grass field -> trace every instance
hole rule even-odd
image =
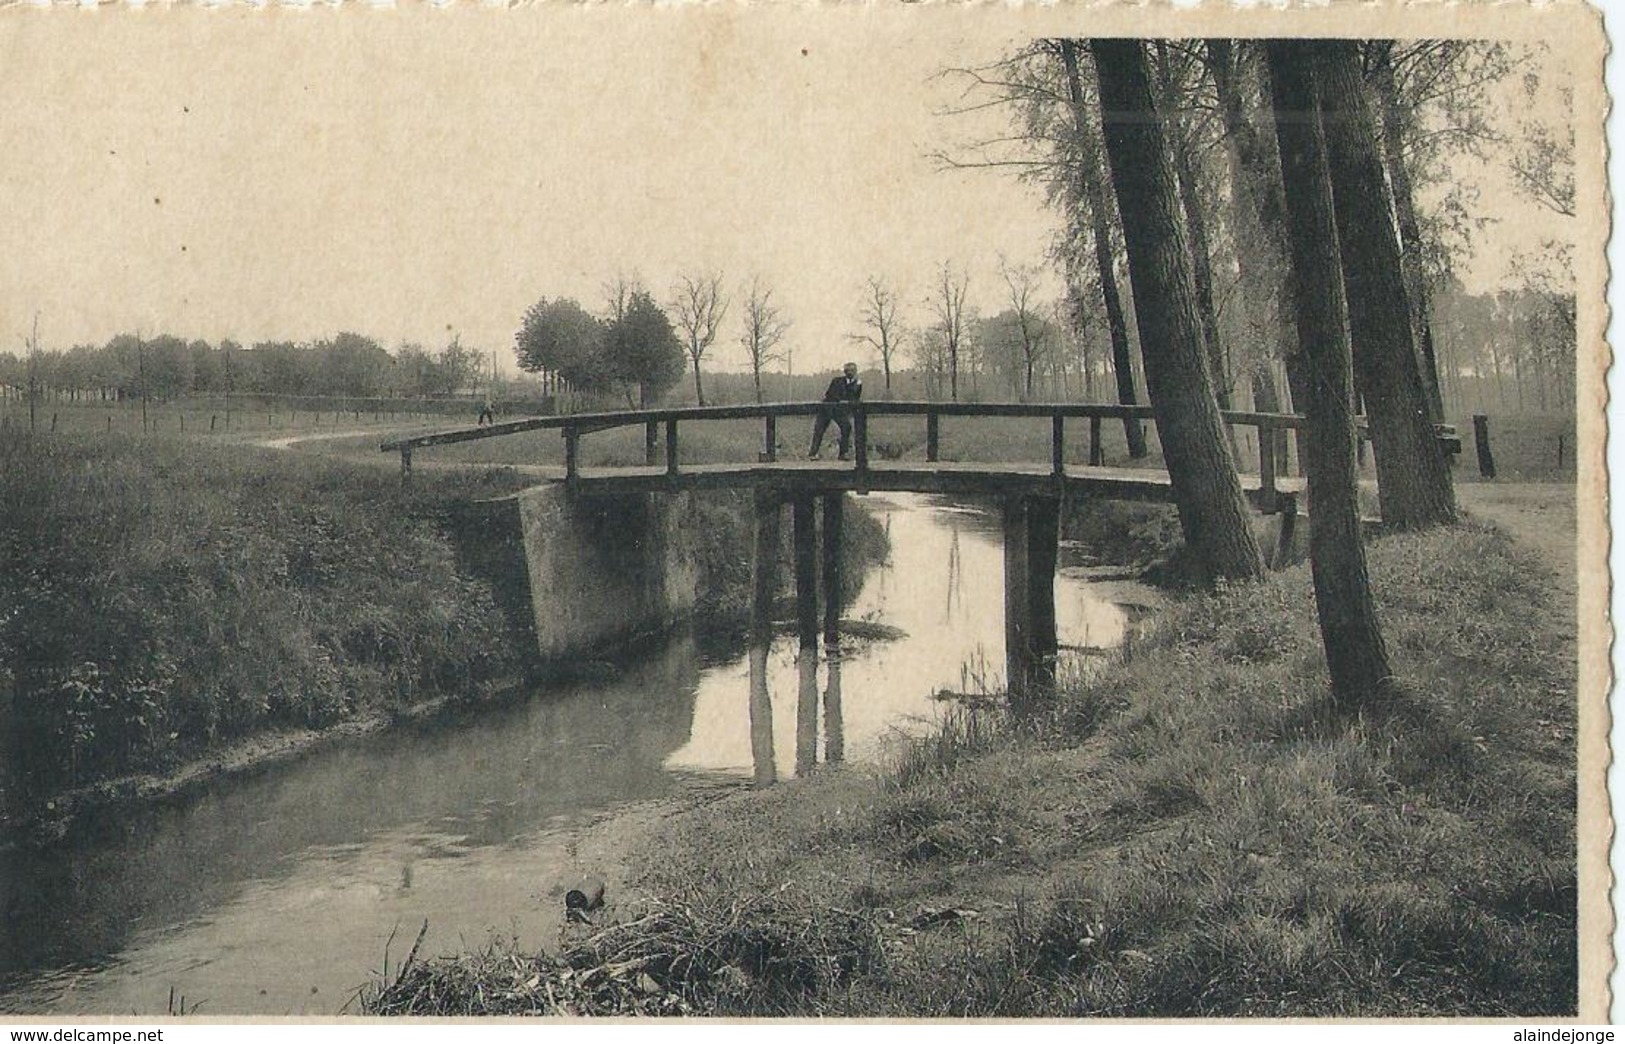
[[[144,430],[141,403],[41,403],[36,408],[33,421],[36,434],[100,434],[126,438],[143,434],[234,439],[364,429],[393,430],[405,427],[440,428],[457,424],[459,420],[429,413],[319,409],[293,409],[283,404],[181,400],[147,405]],[[0,430],[22,434],[29,430],[30,418],[27,403],[14,400],[0,403]]]

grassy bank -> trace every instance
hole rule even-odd
[[[0,768],[0,813],[18,814],[47,795],[121,773],[160,771],[247,734],[272,728],[320,728],[367,713],[401,708],[430,699],[476,693],[516,673],[520,655],[484,584],[459,572],[440,519],[450,500],[516,487],[512,475],[436,476],[404,494],[388,474],[278,453],[159,437],[120,439],[0,437],[0,556],[15,566],[0,573],[0,713],[8,719]]]
[[[289,738],[436,703],[492,698],[526,673],[532,651],[486,580],[457,552],[454,506],[521,488],[531,480],[505,469],[425,469],[405,491],[392,471],[317,455],[162,436],[110,439],[96,435],[30,436],[0,433],[0,596],[0,827],[34,818],[47,802],[110,779],[135,774],[194,775],[198,758],[235,765],[290,749]],[[742,619],[749,584],[750,500],[723,496],[694,499],[701,607],[711,624]],[[877,523],[852,511],[848,575],[854,585],[885,548]]]
[[[582,930],[555,956],[482,953],[409,966],[367,1002],[376,1013],[668,1013],[867,1016],[1556,1015],[1576,1010],[1575,606],[1554,601],[1545,569],[1495,530],[1466,524],[1445,532],[1384,538],[1370,546],[1370,564],[1392,653],[1412,699],[1350,721],[1329,716],[1307,568],[1187,600],[1170,610],[1112,671],[1068,684],[1050,721],[1018,728],[986,712],[958,717],[875,772],[845,770],[699,807],[649,838],[637,888],[609,927]]]

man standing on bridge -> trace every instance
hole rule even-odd
[[[858,376],[858,366],[853,362],[847,362],[843,368],[842,374],[833,379],[826,390],[823,399],[824,404],[818,412],[813,432],[809,460],[819,459],[821,445],[829,424],[833,421],[840,430],[839,460],[848,460],[850,449],[852,403],[859,401],[862,393],[862,383]]]

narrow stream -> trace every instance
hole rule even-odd
[[[481,946],[498,936],[535,949],[557,937],[561,888],[587,869],[577,845],[586,826],[697,787],[732,787],[788,778],[818,762],[875,759],[897,735],[926,728],[944,707],[932,693],[1002,684],[1002,557],[997,515],[916,494],[876,494],[861,502],[883,522],[892,543],[889,561],[871,572],[847,618],[901,630],[903,637],[850,641],[840,660],[807,679],[798,674],[793,638],[781,638],[754,659],[741,649],[708,658],[693,633],[678,633],[621,661],[614,676],[551,690],[519,704],[330,746],[188,798],[83,824],[69,840],[48,850],[0,852],[0,1011],[126,1015],[166,1013],[174,996],[205,1015],[334,1015],[383,965],[387,941],[397,962],[427,919],[424,955]],[[1112,646],[1123,638],[1125,613],[1064,573],[1056,579],[1058,627],[1063,645]]]

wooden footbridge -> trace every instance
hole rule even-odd
[[[1057,644],[1053,589],[1062,501],[1067,496],[1173,502],[1173,489],[1166,470],[1105,466],[1101,437],[1103,422],[1153,421],[1150,406],[1073,403],[1029,404],[877,401],[852,405],[851,461],[781,460],[780,421],[812,418],[828,407],[820,403],[783,403],[597,412],[532,418],[393,440],[380,449],[400,453],[403,481],[410,478],[415,450],[544,430],[559,430],[563,436],[565,464],[556,476],[574,496],[611,496],[728,488],[752,488],[756,495],[754,630],[761,636],[770,632],[783,504],[791,505],[798,625],[803,649],[816,651],[819,634],[818,573],[823,573],[823,638],[833,644],[838,620],[839,558],[842,506],[846,492],[903,491],[996,497],[1004,505],[1005,605],[1008,682],[1012,700],[1053,683]],[[1049,460],[1036,462],[943,461],[940,432],[944,421],[971,422],[978,418],[1019,418],[1050,421]],[[1300,428],[1303,418],[1284,414],[1226,412],[1228,425],[1256,429],[1260,467],[1241,478],[1244,492],[1259,512],[1283,514],[1283,532],[1289,534],[1303,480],[1282,475],[1277,433]],[[755,460],[687,464],[681,460],[681,434],[702,423],[759,420],[763,437]],[[924,460],[876,460],[869,422],[878,417],[914,417],[925,426]],[[589,435],[629,427],[644,429],[644,461],[640,466],[588,467],[582,464],[582,443]],[[1088,425],[1086,461],[1067,460],[1067,426]],[[819,555],[815,508],[822,514],[823,548]],[[798,446],[805,431],[798,424],[792,440]]]
[[[780,419],[816,417],[825,403],[782,403],[596,412],[540,417],[410,437],[383,443],[382,451],[400,453],[403,478],[410,476],[415,450],[543,430],[559,430],[564,440],[565,462],[560,479],[582,494],[609,494],[745,487],[789,487],[811,491],[905,491],[973,495],[1046,494],[1072,492],[1115,499],[1173,501],[1171,483],[1165,469],[1105,467],[1101,438],[1103,421],[1154,421],[1151,407],[1080,403],[958,403],[887,401],[856,404],[849,412],[853,428],[852,461],[781,460]],[[1051,421],[1050,454],[1047,462],[970,462],[941,460],[941,423],[948,418],[1025,418]],[[1242,475],[1243,488],[1258,510],[1271,514],[1303,489],[1301,479],[1283,477],[1271,433],[1300,428],[1303,419],[1297,415],[1230,411],[1223,415],[1228,426],[1257,428],[1260,464],[1257,473]],[[680,425],[755,419],[763,423],[762,448],[753,461],[681,463]],[[922,418],[926,435],[924,461],[875,461],[869,433],[870,420],[879,417]],[[641,466],[586,467],[581,463],[583,439],[588,435],[626,427],[644,428],[645,459]],[[1070,463],[1064,458],[1067,422],[1088,423],[1088,463]]]

